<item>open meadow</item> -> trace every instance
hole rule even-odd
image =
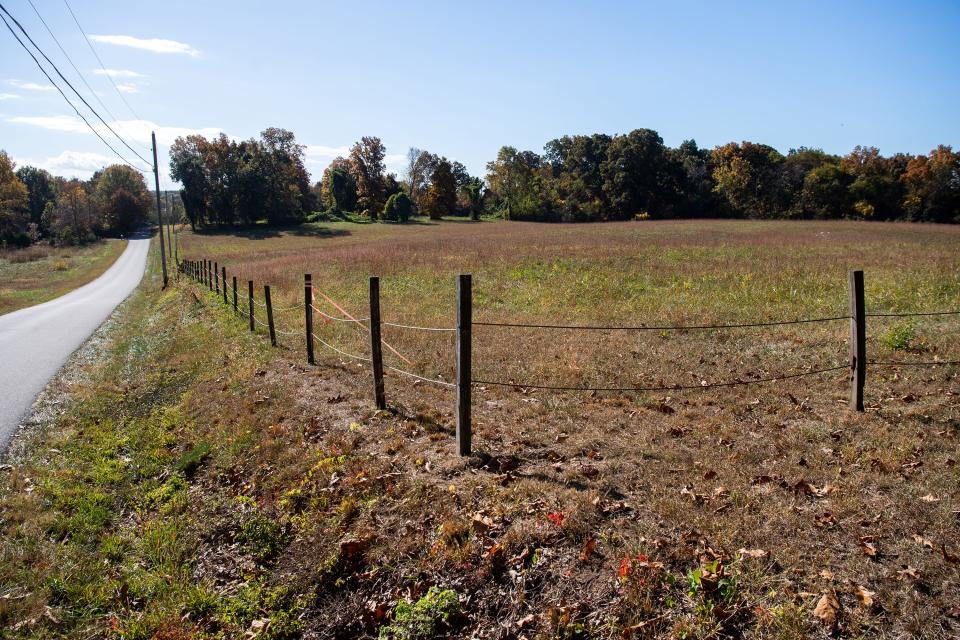
[[[254,335],[217,295],[185,276],[158,295],[156,267],[112,327],[110,355],[71,374],[74,409],[45,429],[36,429],[14,453],[15,468],[0,477],[0,508],[6,533],[0,565],[0,619],[22,637],[109,635],[123,638],[254,637],[674,638],[955,637],[960,631],[960,470],[960,389],[956,364],[869,367],[863,413],[850,412],[845,368],[770,383],[704,388],[847,366],[847,269],[864,269],[868,313],[960,310],[960,227],[852,222],[685,221],[566,225],[449,222],[409,225],[320,224],[273,230],[178,234],[180,258],[216,260],[240,280],[242,310],[247,278],[273,287],[281,348],[272,349],[259,324]],[[585,330],[474,326],[474,377],[485,382],[474,387],[474,455],[456,456],[452,390],[387,371],[387,411],[374,410],[368,365],[317,344],[317,366],[305,364],[302,274],[341,309],[317,297],[314,304],[332,317],[366,318],[367,276],[381,275],[383,321],[438,330],[453,327],[456,273],[474,274],[474,320],[520,324],[687,326],[836,318],[824,322],[720,329]],[[960,316],[868,317],[868,356],[874,362],[960,361]],[[453,334],[384,326],[384,338],[408,363],[385,348],[386,363],[438,381],[453,379]],[[368,355],[366,330],[317,315],[316,336],[348,354]],[[695,387],[651,392],[556,392],[531,386]]]
[[[8,249],[0,251],[0,315],[47,301],[69,292],[95,279],[105,272],[123,252],[127,242],[119,240],[103,240],[92,244],[78,247],[54,247],[37,245],[23,249]]]

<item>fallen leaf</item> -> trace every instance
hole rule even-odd
[[[931,494],[927,494],[927,495],[920,498],[920,500],[931,503],[938,502],[940,500]]]
[[[914,580],[920,580],[920,572],[915,568],[908,566],[905,568],[897,571],[897,574],[900,578],[907,577]]]
[[[826,626],[832,627],[836,624],[836,620],[840,607],[839,601],[832,592],[822,594],[812,613]]]
[[[950,563],[957,563],[960,558],[955,554],[950,552],[946,549],[944,544],[941,544],[941,552],[943,556],[944,560]]]
[[[917,534],[913,534],[912,538],[915,542],[923,547],[928,548],[932,550],[934,548],[933,543],[929,540]]]
[[[878,550],[876,545],[871,536],[869,536],[859,538],[859,545],[864,554],[874,559],[878,554]]]
[[[750,549],[742,548],[737,551],[737,555],[753,558],[765,558],[770,554],[766,550],[760,549]]]
[[[854,593],[857,597],[862,605],[867,608],[871,608],[874,602],[873,598],[876,594],[875,592],[868,589],[861,585],[854,585]]]
[[[581,561],[587,561],[592,555],[596,548],[597,543],[594,538],[588,538],[581,549],[580,558]]]
[[[828,580],[833,580],[834,576],[833,572],[829,570],[825,569],[820,571],[819,575],[824,578]]]

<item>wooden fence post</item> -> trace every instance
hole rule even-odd
[[[863,396],[866,372],[866,340],[864,286],[864,275],[862,270],[851,270],[848,274],[848,289],[850,324],[849,346],[850,352],[850,380],[851,384],[849,406],[851,410],[860,412],[864,411]]]
[[[222,267],[223,301],[224,305],[228,304],[227,289],[226,271],[225,267],[226,266]]]
[[[457,291],[457,353],[456,370],[457,412],[456,435],[458,451],[461,456],[470,455],[472,434],[471,429],[471,368],[472,314],[472,282],[470,274],[462,274],[458,276]]]
[[[248,279],[248,297],[249,319],[249,328],[251,332],[255,332],[254,300],[253,293],[253,281]]]
[[[371,352],[375,406],[379,410],[386,409],[381,338],[380,295],[380,285],[378,276],[369,276],[369,305]]]
[[[215,292],[219,295],[220,291],[219,270],[219,266],[217,262],[214,262],[213,272],[215,288]]]
[[[311,274],[305,274],[304,279],[305,322],[307,358],[309,364],[315,364],[314,352],[313,329],[312,296],[312,278]]]
[[[238,301],[237,282],[237,278],[235,275],[232,277],[233,295],[233,309],[235,314],[239,313],[238,312]]]
[[[202,285],[206,285],[207,263],[207,259],[201,259],[198,264],[199,272],[199,280]]]
[[[212,262],[208,260],[207,263],[207,278],[208,282],[207,282],[209,290],[212,291],[213,289],[213,274],[212,272],[214,267]]]
[[[269,332],[272,346],[276,347],[277,345],[272,307],[270,287],[269,285],[264,285],[264,296]]]

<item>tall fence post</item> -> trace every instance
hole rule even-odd
[[[864,411],[863,395],[866,375],[866,339],[864,289],[864,275],[862,270],[850,270],[848,276],[848,288],[850,323],[849,347],[850,351],[850,379],[851,383],[849,408],[859,412]]]
[[[249,319],[249,328],[251,332],[255,332],[254,300],[254,294],[253,289],[254,285],[252,280],[248,280],[248,297]]]
[[[375,406],[379,410],[386,409],[381,338],[380,295],[380,284],[378,276],[369,276],[369,305],[371,352]]]
[[[305,322],[307,358],[309,364],[315,364],[314,352],[313,329],[312,296],[312,278],[311,274],[305,274],[304,279]]]
[[[223,302],[225,305],[228,304],[227,289],[227,285],[226,272],[225,265],[222,269],[222,273],[223,295]]]
[[[238,301],[237,282],[237,278],[235,275],[232,277],[233,299],[233,309],[235,314],[239,313],[238,312]]]
[[[214,264],[208,260],[207,263],[207,273],[208,287],[210,291],[213,291],[213,274]]]
[[[207,261],[206,259],[201,259],[198,263],[199,276],[199,280],[202,285],[206,285]]]
[[[217,262],[214,262],[213,272],[215,288],[215,292],[219,295],[220,289],[219,266]]]
[[[472,282],[470,274],[462,274],[458,276],[457,291],[457,349],[456,374],[457,410],[456,437],[459,454],[463,456],[470,455],[472,435],[471,426],[471,358],[472,326]]]
[[[270,337],[272,346],[276,347],[277,345],[271,298],[271,291],[269,285],[264,285],[264,296],[267,318]]]

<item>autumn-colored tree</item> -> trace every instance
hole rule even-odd
[[[27,187],[17,176],[14,171],[15,165],[6,152],[0,150],[0,246],[23,246],[30,243],[30,236],[28,231],[29,215],[29,196]]]
[[[385,159],[386,148],[378,137],[366,136],[352,146],[350,153],[350,170],[356,182],[359,208],[368,215],[375,217],[383,208],[386,199],[384,183]]]
[[[910,161],[902,178],[906,186],[906,196],[904,200],[904,207],[912,219],[936,222],[960,222],[960,153],[954,152],[950,146],[940,145],[926,156],[918,156]]]
[[[546,206],[546,201],[543,195],[543,179],[539,171],[542,165],[540,156],[530,151],[518,152],[515,147],[506,146],[501,148],[495,160],[487,164],[487,183],[494,200],[494,205],[498,213],[506,219],[526,217],[530,218],[543,217]]]
[[[50,237],[58,244],[79,244],[91,241],[95,238],[93,227],[94,221],[91,215],[91,206],[90,199],[83,184],[77,180],[71,180],[64,184],[55,203],[49,203],[44,214],[44,226],[50,230]]]
[[[786,210],[779,171],[783,162],[783,156],[776,150],[766,145],[745,141],[741,144],[731,143],[715,148],[711,156],[713,167],[713,177],[716,183],[715,191],[723,197],[734,212],[751,217],[775,217]]]
[[[431,219],[439,219],[444,215],[449,215],[454,212],[457,201],[457,186],[451,163],[445,158],[441,157],[433,163],[430,176],[430,185],[427,189],[422,199],[423,205],[421,210],[429,215]]]
[[[109,232],[121,234],[129,233],[146,224],[151,204],[150,194],[143,177],[140,173],[125,165],[115,164],[106,168],[99,177],[96,187],[95,203],[100,213],[101,223]]]

